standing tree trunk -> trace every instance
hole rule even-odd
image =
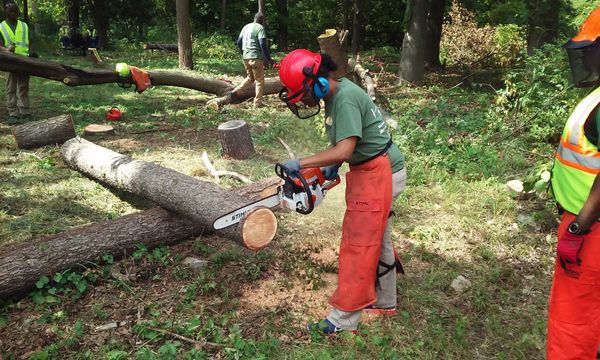
[[[276,3],[278,15],[278,44],[279,50],[283,51],[287,51],[288,45],[288,26],[289,22],[288,5],[288,0],[276,0]]]
[[[528,54],[532,53],[534,49],[538,48],[545,44],[553,42],[558,37],[559,15],[561,4],[561,0],[527,0],[526,2],[528,22],[527,37],[527,48]]]
[[[32,23],[30,24],[33,29],[34,33],[41,33],[42,31],[41,27],[39,23],[38,15],[39,15],[37,3],[37,0],[29,0],[30,8],[31,6]]]
[[[179,63],[179,67],[183,69],[193,69],[192,48],[192,43],[190,23],[190,0],[176,0],[177,27],[178,35]]]
[[[425,43],[425,52],[424,57],[425,67],[429,69],[437,69],[441,68],[440,55],[440,45],[446,0],[431,0],[431,5],[427,19],[427,29]]]
[[[333,29],[328,29],[317,38],[321,52],[330,55],[335,63],[338,65],[338,69],[331,75],[335,78],[347,77],[351,70],[348,64],[345,42],[346,36],[344,35],[344,39],[340,39],[340,33]],[[343,34],[348,32],[342,31]]]
[[[24,22],[28,24],[28,25],[32,25],[30,24],[29,13],[29,9],[28,2],[27,0],[23,0],[23,7],[22,11],[23,17]]]
[[[227,4],[227,0],[222,0],[221,10],[220,29],[223,33],[225,30],[225,24],[226,14]]]
[[[265,0],[258,0],[258,12],[264,14],[262,15],[266,14],[265,4]]]
[[[109,39],[108,35],[109,25],[109,17],[108,8],[105,0],[93,0],[92,5],[92,19],[94,27],[97,32],[98,36],[98,48],[102,49],[106,49],[108,47]]]
[[[71,28],[79,28],[80,26],[80,20],[79,22],[80,14],[80,4],[79,0],[70,0],[68,6],[68,18],[69,24]]]
[[[351,50],[353,54],[359,52],[362,42],[363,30],[364,8],[364,4],[366,0],[354,0],[353,5],[353,18],[352,35]]]
[[[400,82],[407,81],[417,85],[422,82],[424,74],[424,66],[425,38],[427,17],[427,13],[429,9],[429,0],[410,0],[408,8],[412,10],[410,16],[408,30],[405,34],[402,46],[400,66],[399,72]]]

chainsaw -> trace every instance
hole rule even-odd
[[[245,214],[258,207],[263,207],[274,208],[279,207],[295,211],[302,214],[310,214],[314,209],[318,205],[322,202],[327,192],[340,183],[340,177],[338,176],[332,180],[327,181],[324,176],[321,168],[305,168],[293,173],[278,162],[275,166],[275,174],[284,180],[284,184],[278,187],[277,193],[237,209],[216,219],[213,224],[213,228],[217,230],[223,229],[236,224],[243,218]]]

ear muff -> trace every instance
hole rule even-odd
[[[316,98],[322,99],[326,97],[329,91],[330,87],[327,78],[323,77],[315,77],[315,82],[313,86],[313,92]]]

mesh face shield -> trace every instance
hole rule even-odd
[[[600,66],[600,41],[598,40],[587,46],[578,48],[566,47],[574,85],[577,87],[591,87],[597,85],[600,81],[600,74],[599,70]]]
[[[288,90],[284,87],[279,94],[279,98],[286,103],[286,105],[299,119],[306,119],[315,116],[320,112],[321,108],[319,99],[315,97],[309,84],[310,80],[316,81],[316,78],[313,74],[313,69],[306,67],[302,70],[305,77],[302,84],[302,89],[293,94],[288,94]],[[317,103],[316,108],[306,105],[308,103],[315,102]],[[319,82],[317,86],[322,86]]]

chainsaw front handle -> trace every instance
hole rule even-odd
[[[286,182],[293,182],[293,178],[297,178],[301,182],[303,190],[307,196],[308,204],[308,209],[303,209],[296,204],[296,212],[306,215],[311,213],[314,209],[314,198],[312,192],[308,183],[304,177],[300,172],[290,172],[290,170],[280,163],[275,163],[275,172],[277,176],[278,176]]]

